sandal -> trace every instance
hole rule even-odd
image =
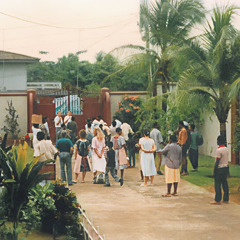
[[[143,182],[140,186],[141,187],[147,187],[147,184],[146,186]]]
[[[172,196],[178,196],[178,194],[177,193],[173,193]]]
[[[171,194],[163,194],[162,197],[171,197]]]

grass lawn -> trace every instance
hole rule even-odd
[[[197,172],[191,172],[192,168],[190,161],[188,159],[188,167],[189,175],[183,176],[182,178],[198,186],[204,187],[206,189],[212,192],[214,192],[214,180],[213,176],[214,162],[215,162],[213,157],[201,155],[199,157],[199,167]],[[230,197],[230,201],[231,200],[240,204],[240,193],[239,189],[240,185],[240,166],[238,165],[231,165],[230,163],[230,176],[228,179]]]

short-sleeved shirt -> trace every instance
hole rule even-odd
[[[107,167],[115,167],[115,151],[113,149],[109,149],[111,150],[107,151]]]
[[[72,116],[66,115],[64,118],[64,123],[67,127],[68,123],[70,123],[72,120]],[[66,122],[66,123],[65,124],[65,122]]]
[[[70,152],[70,151],[73,146],[73,144],[71,140],[67,138],[62,138],[58,140],[56,144],[56,148],[59,149],[60,152]]]
[[[180,167],[182,158],[182,150],[180,146],[176,143],[170,143],[172,144],[167,144],[162,151],[161,151],[164,156],[165,163],[167,166],[168,167],[172,169],[178,169]]]
[[[43,161],[47,160],[52,159],[54,158],[54,154],[58,153],[57,152],[57,149],[55,148],[50,140],[40,140],[34,147],[34,157],[37,157],[41,155],[41,154],[45,154],[39,158],[39,161]]]
[[[154,140],[156,146],[156,150],[159,151],[161,148],[161,144],[163,141],[162,135],[160,131],[158,129],[154,128],[150,133],[150,138]]]
[[[198,134],[197,132],[191,132],[191,141],[190,148],[194,150],[198,150],[197,140]]]
[[[61,127],[61,126],[63,123],[62,117],[61,116],[61,121],[59,122],[59,116],[57,116],[54,118],[55,128],[57,127]],[[57,125],[58,122],[60,123],[58,124]]]
[[[219,147],[216,151],[216,158],[220,159],[220,161],[218,167],[219,168],[227,167],[228,165],[228,157],[229,153],[227,147],[223,146],[225,147]]]

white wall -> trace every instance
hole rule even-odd
[[[0,132],[3,136],[4,132],[1,129],[6,123],[4,122],[5,118],[5,116],[9,113],[4,109],[8,107],[7,101],[11,101],[12,99],[13,106],[16,110],[16,112],[19,116],[18,121],[19,127],[21,131],[19,135],[19,137],[25,136],[27,132],[27,96],[0,96],[0,106],[1,112],[0,117]]]
[[[27,90],[27,75],[26,64],[22,63],[3,63],[5,64],[0,64],[0,91],[17,90]]]
[[[217,138],[220,134],[220,125],[216,115],[206,114],[206,116],[204,120],[204,124],[200,127],[197,128],[197,131],[202,134],[202,135],[204,139],[204,144],[200,147],[199,148],[199,152],[202,154],[211,156],[215,157],[216,155],[215,154],[218,146],[217,145]],[[229,112],[229,116],[228,116],[226,128],[227,132],[227,139],[229,154],[229,162],[231,159],[231,112]]]

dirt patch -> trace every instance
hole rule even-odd
[[[230,192],[229,197],[230,201],[232,201],[240,205],[240,191],[239,186],[237,186],[235,187],[230,189]],[[204,188],[210,192],[213,193],[215,193],[215,191],[214,187],[202,187]]]

